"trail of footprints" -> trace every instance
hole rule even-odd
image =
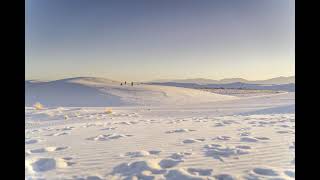
[[[270,167],[257,167],[250,170],[240,177],[237,177],[230,174],[214,174],[213,169],[191,168],[175,168],[181,163],[183,163],[185,158],[192,155],[192,153],[181,152],[179,153],[175,153],[164,159],[157,158],[140,161],[135,161],[127,163],[123,163],[114,167],[113,171],[109,177],[123,177],[126,179],[165,179],[172,180],[189,179],[193,180],[212,179],[224,180],[243,179],[279,179],[277,180],[286,179],[295,179],[295,174],[294,170],[281,170]],[[249,122],[248,125],[252,125],[252,127],[244,127],[238,129],[239,141],[247,144],[245,145],[238,145],[234,146],[216,143],[204,145],[203,150],[204,155],[218,160],[223,163],[225,159],[230,158],[236,159],[240,156],[251,152],[252,148],[248,143],[259,143],[268,142],[271,138],[258,136],[250,136],[253,134],[249,131],[254,127],[264,127],[268,125],[272,126],[278,122],[276,121],[271,121],[271,123],[266,122],[265,119],[261,119],[264,121],[257,121]],[[140,151],[136,152],[129,152],[125,155],[132,158],[141,157],[146,157],[152,155],[147,151]],[[209,139],[203,138],[189,138],[182,141],[182,143],[187,144],[204,142]],[[181,128],[167,131],[165,133],[169,134],[176,133],[189,133],[197,130],[189,129],[185,129]],[[232,120],[224,120],[215,123],[215,127],[231,125],[234,123],[239,124]],[[228,136],[218,136],[211,139],[212,141],[221,142],[228,141],[234,138]],[[291,133],[291,131],[279,131],[276,133]],[[208,122],[208,120],[203,121],[201,120],[196,120],[193,122]],[[281,128],[290,128],[290,126],[282,125]],[[289,148],[294,150],[294,143]],[[182,121],[173,121],[176,123],[180,123]]]
[[[146,160],[130,161],[132,162],[122,163],[114,167],[111,173],[106,175],[106,179],[137,179],[142,180],[157,179],[178,180],[182,180],[186,179],[191,180],[225,180],[248,179],[275,179],[280,180],[293,179],[295,178],[295,174],[294,170],[282,170],[276,169],[269,167],[257,167],[245,172],[241,177],[223,173],[221,174],[215,174],[214,169],[206,168],[189,167],[185,168],[179,168],[177,167],[179,164],[184,162],[185,158],[193,154],[189,152],[178,152],[180,153],[175,153],[166,158],[160,159],[162,158],[154,157]],[[213,144],[206,147],[211,150],[218,151],[221,156],[225,157],[248,153],[244,150],[239,149],[248,149],[248,146],[239,147],[231,148]],[[143,157],[152,155],[148,151],[140,151],[136,152],[129,152],[125,154],[132,158]],[[159,154],[152,154],[157,155]]]
[[[295,179],[295,174],[294,170],[280,170],[269,167],[257,167],[247,171],[243,177],[237,177],[230,174],[214,174],[214,169],[206,169],[193,167],[187,168],[178,168],[177,166],[185,161],[188,156],[192,156],[192,152],[182,152],[174,153],[166,158],[162,159],[157,157],[161,152],[160,150],[143,151],[128,152],[120,156],[123,157],[136,158],[147,157],[151,159],[123,163],[115,166],[110,174],[106,175],[106,179],[112,178],[117,179],[140,179],[144,180],[151,179],[162,179],[175,180],[186,179],[197,180],[208,179],[229,180],[242,178],[247,179]],[[209,141],[214,141],[214,143],[203,145],[202,150],[203,155],[217,160],[222,163],[229,158],[236,159],[242,155],[249,154],[252,149],[250,143],[268,142],[271,138],[252,136],[250,130],[253,128],[269,126],[273,126],[279,123],[285,123],[288,121],[278,120],[270,120],[261,118],[258,120],[251,120],[258,118],[252,117],[243,118],[249,126],[237,129],[240,143],[245,141],[246,145],[238,145],[234,146],[218,143],[232,140],[235,138],[228,136],[218,136],[210,139],[206,138],[188,138],[182,141],[183,144],[203,143]],[[26,162],[26,166],[29,171],[36,172],[43,172],[60,168],[65,168],[74,164],[71,158],[29,158]],[[112,131],[118,128],[109,125],[136,125],[139,121],[120,121],[109,123],[100,124],[94,123],[88,123],[82,126],[84,128],[99,126],[101,131]],[[92,137],[87,138],[87,140],[98,141],[107,141],[130,137],[134,135],[126,134],[111,133],[109,134],[102,134]],[[214,127],[221,127],[239,123],[233,120],[221,119],[199,118],[200,119],[192,118],[191,120],[198,123],[214,121]],[[70,147],[49,147],[33,149],[26,151],[26,157],[35,154],[48,153],[67,149]],[[46,136],[58,136],[67,135],[76,127],[66,127],[59,129],[42,129],[42,131],[59,131]],[[276,133],[282,134],[295,132],[291,129],[295,127],[284,124],[277,125],[277,127],[285,129],[276,131]],[[197,130],[180,128],[163,132],[166,134],[181,133],[190,133]],[[105,179],[105,177],[95,176],[89,176],[83,177],[74,175],[73,179]],[[26,138],[25,145],[31,145],[43,141],[38,139]],[[169,123],[180,123],[191,119],[179,119],[169,121]],[[157,120],[144,120],[145,123],[157,123]],[[34,130],[27,133],[38,133],[40,130]],[[289,148],[294,150],[294,141]]]

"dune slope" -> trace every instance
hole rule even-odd
[[[46,82],[26,82],[25,87],[26,85],[26,106],[31,106],[38,101],[47,106],[69,106],[80,107],[119,106],[146,105],[178,104],[188,104],[206,102],[222,101],[226,100],[237,99],[232,96],[222,95],[191,89],[183,88],[152,85],[136,85],[132,86],[129,84],[121,86],[119,82],[101,78],[88,78],[85,77],[81,78],[75,78]]]

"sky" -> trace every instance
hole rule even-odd
[[[244,78],[250,80],[259,80],[282,76],[292,76],[295,72],[295,4],[294,0],[151,0],[26,0],[25,29],[25,61],[26,79],[49,80],[86,76],[97,77],[102,77],[115,80],[140,81],[146,81],[158,79],[176,79],[199,78],[217,79],[230,78]]]

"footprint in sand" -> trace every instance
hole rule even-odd
[[[270,138],[266,137],[253,137],[259,140],[270,140]]]
[[[289,146],[289,149],[295,149],[295,142],[291,142],[293,143]]]
[[[159,164],[160,160],[158,159],[148,159],[150,160],[141,161],[137,161],[129,163],[124,163],[120,164],[113,168],[113,170],[111,173],[111,175],[116,175],[122,177],[126,177],[129,179],[134,179],[134,177],[140,178],[145,175],[147,175],[142,172],[148,172],[148,176],[152,176],[152,174],[161,174],[165,172],[167,170],[163,170]]]
[[[31,133],[32,134],[42,132],[40,130],[36,129],[35,130],[31,130],[26,133]]]
[[[242,142],[258,142],[259,140],[253,137],[241,137],[240,140]]]
[[[236,180],[240,179],[236,177],[229,174],[219,174],[214,176],[215,178],[215,180]]]
[[[227,136],[218,136],[214,138],[211,139],[214,140],[227,141],[231,139],[231,137]]]
[[[187,144],[195,143],[200,142],[202,142],[206,140],[203,138],[196,139],[188,138],[190,139],[183,140],[182,143]]]
[[[182,133],[195,131],[196,130],[186,129],[178,129],[174,130],[166,131],[167,134],[176,133]]]
[[[189,156],[193,154],[190,152],[180,152],[178,153],[174,153],[170,156],[169,157],[169,158],[179,160],[181,160],[187,156]]]
[[[290,128],[290,126],[288,125],[277,125],[280,127],[286,128]]]
[[[213,169],[209,169],[193,168],[187,168],[187,170],[190,174],[198,176],[211,176],[213,172]]]
[[[235,124],[239,124],[239,123],[233,120],[223,120],[222,123],[226,125]]]
[[[103,131],[115,130],[117,128],[115,127],[105,127],[107,128],[99,129]]]
[[[98,126],[97,125],[92,123],[88,123],[82,126],[82,127],[86,128]]]
[[[43,148],[33,149],[29,151],[31,154],[38,153],[52,152],[64,150],[68,148],[67,146],[63,147],[49,147]]]
[[[39,140],[35,139],[27,139],[26,141],[25,139],[25,144],[34,144],[39,142]]]
[[[43,128],[42,131],[53,131],[54,129],[49,127],[47,128]]]
[[[60,132],[58,133],[54,133],[46,135],[47,136],[62,136],[70,134],[67,132]]]
[[[68,159],[62,158],[33,158],[35,159],[30,159],[26,160],[25,164],[28,170],[32,172],[43,172],[51,170],[58,168],[65,168],[69,166],[74,163],[68,161]]]
[[[124,156],[130,157],[131,158],[140,157],[144,157],[152,155],[157,155],[162,151],[154,150],[148,151],[140,150],[142,151],[131,152],[127,152]]]
[[[191,180],[212,180],[216,179],[213,177],[211,177],[212,169],[208,169],[190,168],[186,169],[180,168],[181,169],[177,169],[169,170],[164,176],[165,178],[163,179],[172,180],[182,180],[186,179]],[[204,174],[209,174],[209,176],[208,176]]]
[[[132,152],[128,152],[124,155],[131,158],[140,157],[145,157],[150,155],[151,154],[147,151],[142,151],[144,150],[140,151]]]
[[[29,152],[25,151],[25,157],[29,156],[31,154]]]
[[[242,132],[238,134],[240,135],[238,136],[243,136],[241,137],[246,136],[250,136],[251,134],[251,132]]]
[[[104,134],[89,138],[87,138],[87,140],[100,141],[106,141],[116,139],[127,137],[131,137],[133,135],[127,135],[123,134],[111,133],[113,134],[108,134],[104,135]]]
[[[278,176],[279,174],[278,172],[272,169],[268,168],[255,168],[251,171],[254,173],[259,175],[268,176]]]
[[[284,174],[292,178],[295,178],[295,172],[291,170],[287,170],[283,172],[285,173]]]
[[[239,131],[246,131],[251,130],[251,127],[246,127],[237,129]]]
[[[221,127],[226,126],[222,123],[216,123],[215,122],[214,127]]]
[[[89,176],[83,176],[85,177],[81,176],[73,176],[73,178],[71,179],[76,180],[101,180],[105,179],[100,177],[101,176],[94,176],[96,175],[92,176],[93,175]]]
[[[158,155],[162,152],[159,150],[151,150],[147,152],[151,153],[150,154],[154,155]]]
[[[293,134],[294,132],[293,131],[285,130],[280,130],[282,131],[278,131],[275,133],[284,134]]]
[[[132,125],[132,123],[130,122],[119,122],[114,124],[127,125]]]
[[[212,158],[217,159],[223,162],[224,162],[223,158],[236,157],[240,155],[247,154],[249,153],[249,150],[247,149],[236,147],[222,145],[216,144],[212,144],[208,145],[204,145],[205,155],[209,157],[214,157]]]
[[[168,168],[171,168],[177,165],[182,162],[183,162],[183,160],[171,159],[164,159],[160,161],[159,164],[161,167],[162,168],[166,168],[164,169]]]
[[[288,171],[287,174],[284,172],[280,172],[282,171],[273,168],[267,167],[257,167],[248,172],[247,176],[246,174],[245,177],[247,179],[264,179],[266,178],[283,180],[288,179],[289,176],[291,179],[290,175],[294,175],[294,173]]]
[[[150,124],[161,123],[160,121],[154,120],[148,120],[147,119],[146,124]]]
[[[180,160],[171,159],[167,158],[169,159],[150,159],[142,161],[137,161],[129,163],[123,163],[113,168],[113,171],[109,174],[119,178],[120,177],[124,179],[165,179],[163,175],[166,175],[167,171],[168,168],[172,168],[184,161]],[[169,179],[171,178],[166,178]]]
[[[176,166],[181,162],[183,161],[180,160],[168,159],[148,159],[150,160],[131,162],[133,163],[124,163],[119,165],[115,167],[110,175],[115,175],[115,177],[119,179],[120,176],[121,178],[122,179],[167,179],[172,180],[176,179],[174,174],[170,168],[172,168]],[[198,172],[203,174],[207,173],[209,173],[204,170],[198,169],[193,169],[194,172],[198,171]],[[184,177],[196,177],[186,171],[185,171],[187,175]],[[181,179],[187,179],[185,178],[178,178]],[[109,178],[112,179],[112,177]]]
[[[236,146],[236,148],[243,149],[251,149],[251,147],[250,146],[242,145],[238,145],[240,146]]]
[[[200,119],[193,121],[195,122],[204,123],[209,121],[207,120],[205,120]]]
[[[75,127],[70,126],[72,127],[69,126],[65,127],[59,130],[64,131],[69,131],[75,128]]]

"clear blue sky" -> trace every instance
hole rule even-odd
[[[294,38],[295,34],[294,23],[294,0],[26,0],[26,79],[56,79],[79,76],[95,76],[118,80],[141,81],[156,79],[204,78],[218,79],[236,77],[245,78],[251,80],[294,75],[295,62],[294,51]]]

